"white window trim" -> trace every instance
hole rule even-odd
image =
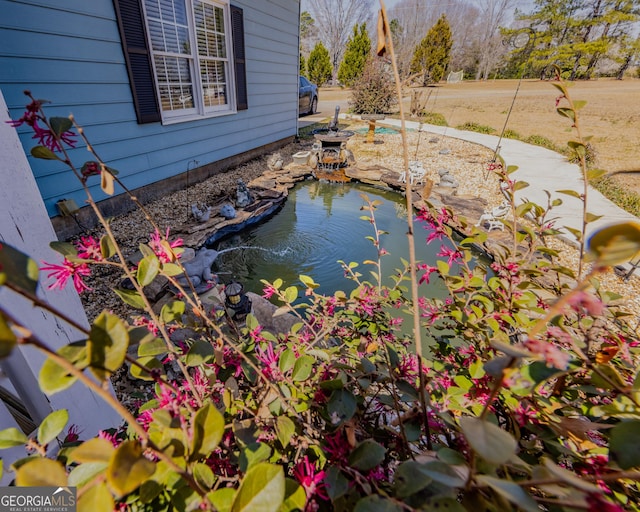
[[[158,81],[158,75],[154,56],[154,52],[147,20],[146,2],[142,2],[144,21],[147,26],[147,40],[150,53],[155,84],[155,91],[158,102],[162,125],[167,125],[229,115],[237,113],[237,102],[235,84],[235,75],[230,4],[230,0],[197,0],[223,9],[225,28],[225,41],[227,60],[227,78],[226,82],[228,105],[224,106],[204,107],[204,89],[202,85],[200,71],[200,64],[197,52],[197,39],[195,27],[195,19],[193,9],[193,0],[184,0],[189,34],[189,42],[193,52],[189,58],[193,85],[195,108],[176,111],[163,111]],[[179,58],[184,58],[185,54],[180,54]]]

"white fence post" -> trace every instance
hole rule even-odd
[[[5,122],[10,119],[4,98],[0,90],[0,234],[0,239],[29,255],[40,265],[42,261],[59,262],[62,257],[49,248],[49,242],[57,239],[22,146],[14,128]],[[40,391],[37,381],[39,370],[45,359],[42,353],[30,347],[18,347],[10,358],[1,361],[2,369],[37,425],[52,410],[65,409],[69,411],[70,423],[78,426],[82,440],[97,434],[98,430],[118,426],[123,420],[95,394],[77,382],[67,390],[48,397]],[[6,288],[0,288],[0,306],[34,332],[36,336],[53,349],[57,349],[71,342],[81,339],[81,334],[53,315],[34,307],[31,303]],[[72,285],[68,285],[65,290],[51,291],[42,286],[38,289],[40,296],[80,324],[89,325],[79,297]],[[6,483],[13,475],[6,473],[0,485]],[[6,472],[11,461],[5,459],[4,467]],[[0,422],[3,426],[7,424],[6,417]],[[7,409],[3,407],[0,412],[4,416]],[[1,457],[7,454],[0,452]]]

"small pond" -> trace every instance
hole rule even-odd
[[[263,286],[259,279],[272,281],[279,277],[287,286],[298,284],[300,274],[311,276],[320,286],[318,293],[331,294],[337,290],[350,291],[356,286],[344,276],[338,260],[360,262],[358,269],[363,276],[373,282],[369,272],[374,266],[361,264],[368,259],[376,260],[376,250],[366,236],[373,236],[373,225],[359,218],[369,212],[359,210],[364,203],[361,194],[365,194],[372,200],[381,200],[375,215],[378,228],[389,233],[382,236],[382,247],[390,253],[382,258],[383,276],[392,275],[395,268],[402,268],[401,258],[408,259],[406,208],[403,195],[362,184],[342,183],[308,180],[297,185],[289,192],[289,196],[281,209],[269,220],[212,244],[220,253],[214,265],[214,271],[219,272],[222,282],[240,281],[246,289],[262,295]],[[417,259],[432,264],[437,258],[436,253],[440,251],[440,243],[435,242],[427,246],[424,241],[428,233],[419,223],[415,224]],[[428,296],[444,296],[444,286],[437,281],[429,285],[422,285],[421,294]]]

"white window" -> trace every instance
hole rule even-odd
[[[231,27],[228,1],[222,0],[144,0],[144,9],[160,108],[163,122],[169,123],[219,115],[236,111],[233,77]]]

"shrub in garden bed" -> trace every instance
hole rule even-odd
[[[118,266],[135,290],[114,290],[126,303],[146,314],[145,327],[103,311],[81,341],[55,352],[25,331],[0,309],[0,354],[7,355],[17,343],[34,345],[49,355],[39,379],[43,390],[52,394],[78,384],[97,389],[125,364],[135,377],[149,382],[153,392],[133,414],[111,397],[106,401],[123,415],[122,429],[79,440],[62,411],[54,412],[32,440],[14,429],[0,431],[0,446],[29,445],[33,453],[14,466],[17,485],[32,485],[43,480],[78,487],[79,510],[230,510],[234,511],[353,510],[361,511],[458,510],[638,510],[640,420],[637,335],[615,303],[616,297],[599,288],[597,277],[604,269],[636,255],[640,249],[640,226],[632,222],[603,229],[582,245],[590,261],[578,275],[561,265],[546,240],[559,234],[549,221],[558,202],[545,206],[515,203],[514,192],[527,184],[511,180],[513,170],[496,166],[515,219],[505,224],[512,237],[490,265],[475,261],[471,248],[488,236],[448,209],[425,209],[417,215],[429,243],[440,245],[439,261],[398,269],[387,286],[379,264],[387,252],[384,233],[375,222],[376,203],[363,197],[363,220],[370,223],[377,260],[342,263],[345,276],[358,284],[352,293],[319,294],[312,278],[300,275],[299,283],[265,282],[264,294],[278,305],[276,315],[288,313],[298,318],[290,333],[266,333],[251,314],[244,325],[226,324],[219,313],[205,311],[196,296],[175,279],[181,273],[180,244],[150,224],[150,242],[139,245],[143,259],[133,268],[124,259],[104,220],[105,236],[74,244],[54,243],[64,257],[63,264],[48,264],[42,269],[57,287],[71,283],[82,293],[84,277],[96,265]],[[78,129],[68,118],[47,118],[35,99],[27,110],[45,135],[33,156],[66,161],[83,185],[99,177],[108,193],[119,178],[98,158],[77,166],[68,157],[65,146]],[[160,274],[182,292],[156,315],[142,292]],[[36,275],[1,273],[3,286],[28,296]],[[415,297],[413,278],[420,281],[439,280],[447,290],[445,298]],[[418,337],[401,328],[407,311],[429,333],[423,348]],[[168,334],[190,317],[190,336],[173,343]],[[6,246],[1,247],[0,263],[27,260]],[[470,235],[460,241],[453,234],[453,223]],[[139,346],[136,358],[127,354],[133,342]],[[99,206],[89,197],[89,202],[101,218]],[[583,161],[579,142],[573,147]],[[46,447],[59,442],[58,451]]]

